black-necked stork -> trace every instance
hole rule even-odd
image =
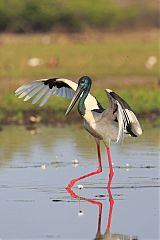
[[[71,111],[78,99],[78,111],[82,118],[83,119],[84,127],[95,139],[97,145],[98,159],[98,169],[95,171],[87,174],[78,178],[74,179],[68,184],[67,188],[70,188],[78,181],[85,178],[102,172],[102,168],[100,150],[100,141],[102,140],[106,146],[107,152],[110,171],[109,175],[108,188],[109,190],[111,184],[112,178],[114,174],[111,158],[110,151],[110,146],[111,142],[118,142],[122,141],[125,135],[129,135],[133,137],[137,137],[142,134],[142,130],[140,125],[134,113],[128,104],[118,95],[110,89],[105,89],[109,102],[108,106],[105,110],[93,95],[89,94],[92,82],[91,78],[87,76],[82,76],[79,80],[78,84],[68,79],[60,78],[56,78],[44,79],[33,81],[18,88],[14,93],[20,98],[24,98],[24,101],[26,101],[33,97],[32,104],[36,103],[36,102],[42,98],[40,102],[40,106],[43,106],[51,95],[55,95],[73,99],[72,100],[65,114],[66,116]]]

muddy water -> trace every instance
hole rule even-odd
[[[160,217],[159,208],[160,174],[159,143],[160,129],[145,129],[143,136],[137,139],[130,138],[126,139],[123,145],[112,145],[111,152],[115,173],[112,183],[110,195],[106,190],[108,175],[108,163],[105,148],[102,147],[103,170],[102,174],[78,182],[85,187],[81,190],[77,189],[77,185],[73,188],[73,192],[68,192],[64,189],[71,179],[95,170],[97,166],[97,155],[94,140],[82,129],[78,129],[73,127],[57,128],[51,128],[41,127],[35,130],[27,130],[23,127],[6,127],[0,134],[0,239],[49,239],[149,239],[160,239]],[[112,207],[111,204],[111,198],[115,199]],[[110,224],[110,231],[106,228]],[[73,163],[77,159],[78,163]]]

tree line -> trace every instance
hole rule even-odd
[[[0,32],[15,32],[19,33],[38,32],[61,30],[76,32],[80,32],[87,28],[112,30],[117,29],[131,29],[149,27],[159,27],[158,12],[158,1],[151,1],[143,0],[139,1],[119,0],[0,0]]]

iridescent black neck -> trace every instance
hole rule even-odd
[[[84,91],[81,98],[80,99],[78,105],[78,111],[80,114],[80,115],[84,116],[85,114],[85,109],[86,111],[85,106],[85,104],[84,103],[89,93],[91,86],[91,82]]]

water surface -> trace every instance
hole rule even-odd
[[[123,145],[112,145],[111,152],[115,173],[112,183],[111,192],[114,202],[113,210],[111,220],[110,232],[106,231],[107,227],[110,208],[109,196],[106,188],[109,171],[105,147],[102,147],[103,170],[102,174],[78,182],[84,186],[83,190],[78,190],[77,185],[73,188],[73,192],[77,195],[83,197],[79,199],[72,198],[65,189],[70,180],[79,176],[95,170],[97,167],[97,156],[95,142],[84,130],[73,127],[58,128],[46,127],[41,127],[35,130],[27,130],[23,127],[10,126],[5,128],[0,134],[0,239],[21,239],[25,238],[32,239],[96,239],[126,239],[160,239],[159,227],[160,223],[159,210],[159,192],[160,188],[159,161],[159,139],[160,129],[145,129],[144,134],[139,138],[127,138]],[[73,164],[74,160],[78,160],[79,164]],[[99,213],[101,204],[102,214]],[[95,202],[87,201],[93,199]]]

